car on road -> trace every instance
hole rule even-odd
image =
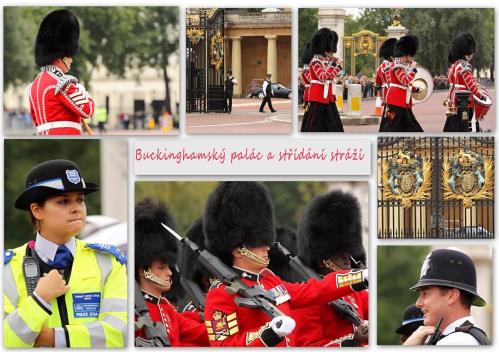
[[[279,83],[272,83],[272,88],[274,93],[273,98],[280,98],[291,99],[292,95],[292,90]],[[259,97],[257,98],[262,99],[264,98],[264,94],[261,86],[254,88],[249,95],[251,97]]]

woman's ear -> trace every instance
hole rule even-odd
[[[33,216],[36,220],[42,220],[41,210],[41,206],[37,203],[31,203],[30,206],[30,210]]]

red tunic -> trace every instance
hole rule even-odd
[[[410,85],[417,71],[414,67],[414,69],[410,68],[409,64],[402,62],[399,58],[395,58],[390,68],[389,81],[389,87],[386,98],[387,104],[404,108],[412,108],[412,95],[411,97],[412,88]]]
[[[57,66],[51,65],[43,67],[35,79],[28,88],[28,92],[30,104],[31,115],[38,134],[45,135],[81,135],[81,120],[92,117],[95,107],[93,101],[83,87],[78,83],[77,79],[69,75],[65,75]]]
[[[316,54],[309,64],[310,80],[309,101],[314,102],[318,102],[324,104],[332,103],[336,101],[334,93],[334,79],[343,68],[339,65],[335,65],[329,59]]]
[[[197,314],[190,313],[186,314],[177,312],[171,303],[164,297],[158,298],[148,293],[143,292],[146,303],[152,320],[156,322],[160,322],[164,325],[172,347],[182,347],[205,346],[209,346],[208,338],[204,324],[199,318]],[[146,337],[142,330],[136,331],[136,336]]]
[[[316,305],[294,311],[293,319],[294,317],[297,323],[296,330],[296,345],[303,347],[307,346],[322,347],[340,347],[343,340],[351,340],[353,336],[354,328],[353,324],[334,310],[327,304]],[[353,306],[362,320],[368,320],[368,290],[358,292],[354,292],[342,298]]]
[[[301,78],[305,87],[303,95],[303,100],[304,102],[308,102],[309,100],[309,96],[310,84],[311,76],[310,71],[308,65],[305,65],[303,69],[301,74]]]
[[[381,87],[382,89],[383,105],[386,101],[386,97],[390,80],[389,81],[391,62],[387,60],[384,60],[377,69],[375,77],[375,83],[376,85]]]
[[[220,283],[209,291],[206,297],[205,319],[211,346],[215,347],[230,346],[234,347],[241,346],[261,347],[282,346],[296,346],[295,338],[295,331],[284,339],[267,339],[268,335],[276,335],[268,331],[271,318],[262,311],[238,306],[234,301],[235,296],[226,291],[225,286]],[[282,280],[268,269],[264,269],[258,274],[240,271],[245,282],[249,285],[260,285],[276,298],[278,308],[286,315],[293,317],[292,309],[296,309],[319,304],[324,304],[353,292],[351,285],[363,280],[361,273],[345,270],[327,275],[323,280],[319,281],[313,279],[303,283],[289,283]]]
[[[448,73],[449,85],[449,99],[455,107],[456,103],[456,92],[462,92],[469,93],[470,97],[470,106],[473,106],[474,100],[471,95],[475,95],[478,97],[482,96],[480,89],[472,73],[472,67],[467,61],[463,60],[458,60],[453,63],[449,69]]]

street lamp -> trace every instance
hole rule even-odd
[[[433,75],[437,74],[436,73],[435,62],[435,52],[434,48],[435,40],[435,33],[436,21],[432,18],[430,23],[431,29],[431,33],[432,41],[431,39],[432,54],[431,52],[432,63]]]

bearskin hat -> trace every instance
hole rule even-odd
[[[180,248],[178,262],[178,268],[182,276],[199,284],[202,277],[204,275],[208,277],[211,276],[206,271],[199,263],[195,255],[187,246],[181,245]],[[203,228],[202,218],[198,218],[190,227],[184,235],[201,248],[204,249],[205,245],[204,243],[205,239]]]
[[[338,255],[344,254],[353,255],[359,255],[363,252],[362,237],[361,214],[359,202],[355,196],[349,193],[345,193],[340,190],[334,190],[328,193],[317,196],[310,201],[305,208],[304,213],[299,225],[298,234],[298,255],[304,263],[316,270],[318,269],[314,264],[318,261]]]
[[[72,57],[76,55],[79,49],[79,39],[80,31],[78,19],[71,11],[64,9],[51,12],[42,20],[35,42],[35,62],[39,67],[52,64],[55,59],[66,57]]]
[[[454,61],[456,60],[463,59],[467,55],[473,54],[476,50],[476,46],[474,38],[471,34],[466,33],[456,36],[453,40],[451,46],[451,54]]]
[[[151,199],[147,198],[136,205],[135,210],[135,275],[142,268],[144,269],[149,268],[153,261],[158,260],[169,265],[172,272],[177,261],[178,249],[178,241],[162,227],[161,223],[165,224],[171,228],[175,229],[176,225],[174,219],[165,204],[161,202],[156,202]]]
[[[338,36],[336,32],[331,30],[328,28],[321,28],[316,32],[312,38],[311,43],[311,49],[312,55],[319,54],[323,54],[326,52],[332,52],[336,53],[337,51]]]
[[[308,65],[312,59],[313,57],[313,55],[311,51],[311,44],[312,43],[308,42],[303,49],[301,59],[301,63],[304,65]]]
[[[406,55],[415,56],[416,53],[418,49],[419,43],[417,36],[412,35],[408,35],[400,38],[395,45],[393,52],[395,58],[396,57],[400,57]]]
[[[393,51],[394,53],[394,48],[397,42],[397,38],[389,38],[383,42],[379,50],[379,56],[380,58],[384,58],[386,60],[390,60],[390,58],[394,56]]]
[[[256,182],[221,182],[208,197],[203,218],[203,225],[206,248],[228,265],[232,265],[233,260],[232,249],[243,245],[249,248],[258,247],[264,245],[272,246],[275,240],[274,210],[269,191],[264,185]]]
[[[285,281],[292,282],[297,282],[299,281],[297,276],[293,269],[289,265],[288,260],[283,254],[274,247],[272,247],[268,253],[270,262],[268,268]],[[286,226],[278,226],[276,229],[276,241],[286,248],[293,255],[297,255],[297,236],[296,231]]]

